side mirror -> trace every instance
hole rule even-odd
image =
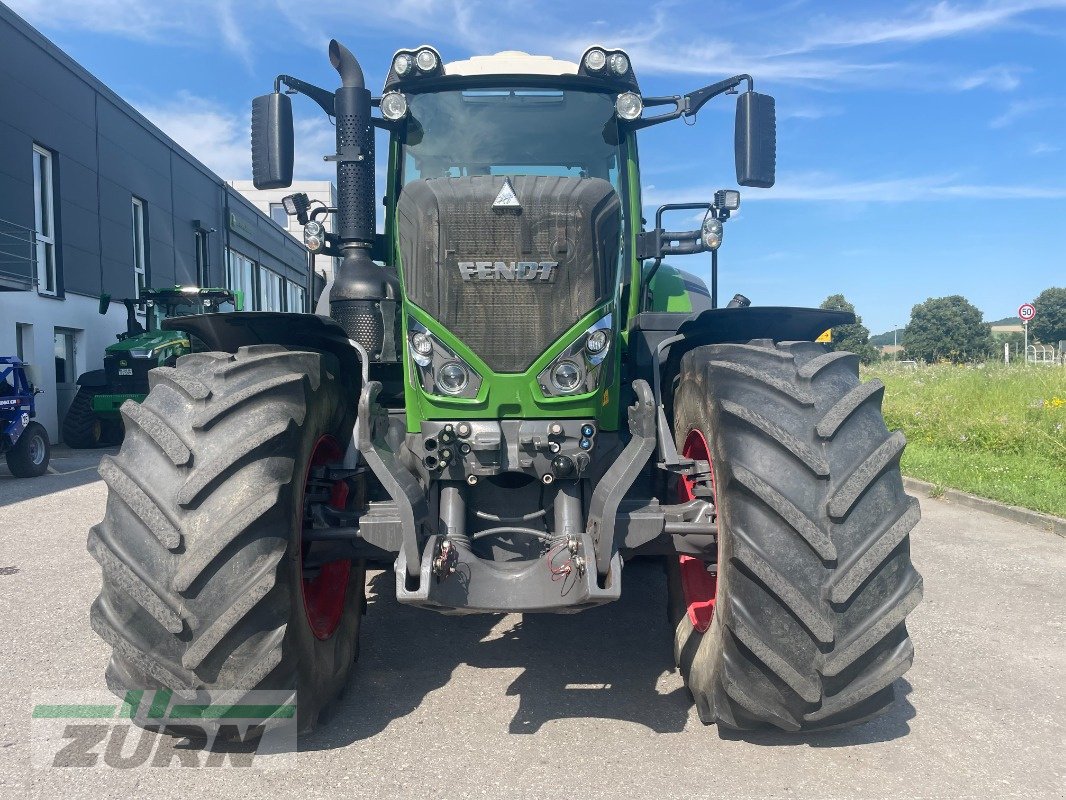
[[[735,159],[737,183],[742,186],[768,188],[774,186],[776,161],[776,123],[775,102],[772,96],[747,91],[738,96],[735,124]]]
[[[98,312],[101,315],[106,315],[109,311],[111,296],[108,292],[100,295],[99,301]]]
[[[294,153],[294,139],[291,97],[278,91],[252,99],[252,131],[251,140],[253,183],[257,189],[270,189],[285,188],[291,185],[293,173]]]

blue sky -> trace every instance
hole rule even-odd
[[[250,97],[268,91],[280,71],[329,87],[337,85],[324,49],[334,35],[356,52],[373,87],[380,87],[394,49],[429,42],[448,60],[514,48],[574,60],[593,42],[628,50],[645,95],[682,93],[738,72],[752,73],[757,89],[777,96],[779,140],[778,185],[771,190],[744,189],[741,213],[728,224],[720,258],[722,295],[742,292],[758,304],[810,305],[837,291],[846,294],[875,334],[907,322],[911,306],[931,296],[962,293],[992,319],[1007,316],[1046,287],[1066,284],[1066,0],[978,2],[549,2],[510,0],[399,0],[377,3],[321,0],[313,4],[262,0],[6,0],[13,8],[227,179],[250,175],[247,128]],[[660,202],[708,200],[715,189],[734,186],[730,97],[707,105],[692,128],[678,122],[644,131],[641,141],[647,217]],[[319,157],[330,148],[332,130],[308,101],[298,101],[298,177],[331,177]],[[708,275],[709,256],[691,256],[678,265]]]

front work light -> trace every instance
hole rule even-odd
[[[708,211],[703,221],[701,228],[701,239],[705,247],[709,250],[716,250],[721,246],[723,235],[723,224],[713,215],[713,211]]]
[[[603,69],[607,61],[606,53],[602,49],[594,48],[587,52],[584,59],[585,67],[592,72],[598,72]]]
[[[389,120],[394,121],[402,119],[407,114],[408,106],[405,96],[401,93],[393,91],[385,93],[380,102],[380,107],[383,117]]]
[[[410,72],[414,65],[414,60],[410,54],[404,53],[400,53],[395,57],[392,65],[393,71],[397,76],[402,78]]]
[[[426,72],[430,72],[436,69],[438,65],[438,59],[436,54],[430,49],[421,49],[415,57],[415,62],[420,71]]]
[[[613,53],[608,60],[609,66],[614,73],[620,76],[624,75],[629,71],[630,63],[628,57],[622,53]]]
[[[740,205],[740,192],[737,190],[731,190],[723,189],[715,192],[714,199],[714,206],[719,209],[730,211],[735,211],[739,209]]]
[[[619,95],[616,100],[615,107],[618,117],[624,120],[631,121],[640,117],[643,109],[643,103],[641,97],[637,94],[633,92],[626,92]]]

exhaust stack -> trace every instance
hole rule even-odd
[[[374,164],[374,130],[371,115],[371,96],[365,85],[363,72],[356,58],[344,45],[333,39],[329,46],[330,61],[341,77],[342,86],[335,92],[338,209],[337,220],[342,256],[329,296],[330,315],[340,323],[350,337],[360,343],[373,361],[396,361],[399,356],[397,329],[399,318],[397,311],[399,288],[397,278],[371,259],[376,230]]]

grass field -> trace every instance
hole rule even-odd
[[[939,365],[907,369],[890,363],[862,369],[864,379],[878,377],[885,383],[884,412],[889,429],[903,429],[909,443],[902,460],[903,474],[992,499],[1066,517],[1066,368],[992,365],[981,367]]]

